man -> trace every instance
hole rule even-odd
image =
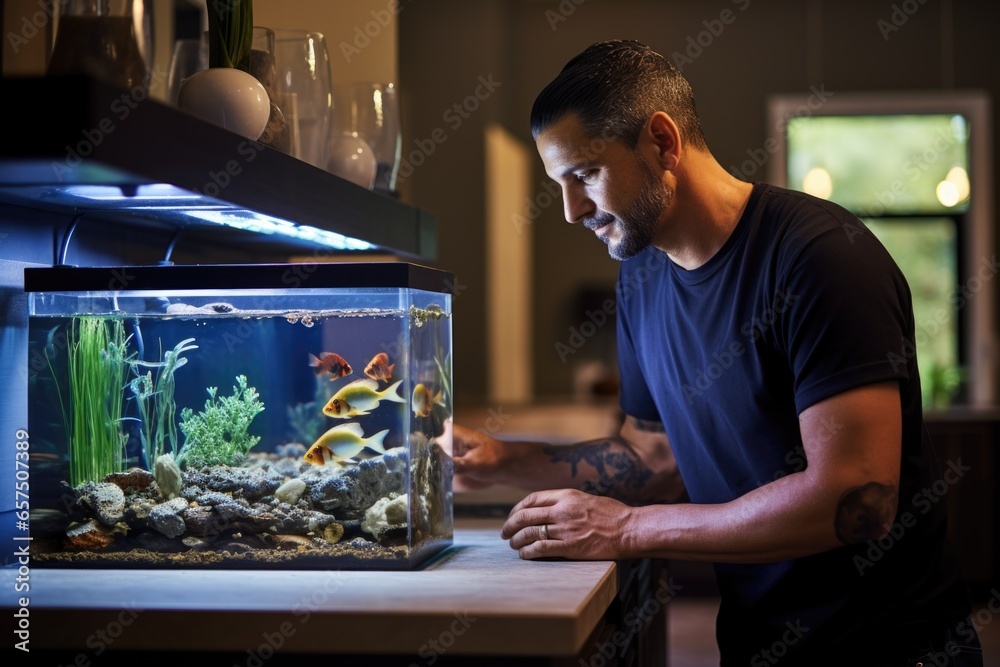
[[[523,558],[620,559],[651,557],[713,562],[722,596],[717,631],[723,665],[773,664],[772,646],[782,644],[782,664],[914,665],[944,656],[980,665],[978,637],[963,622],[970,610],[969,596],[946,542],[944,502],[914,504],[940,475],[922,419],[916,360],[905,343],[914,339],[914,318],[907,284],[886,251],[855,216],[829,202],[785,189],[739,181],[720,167],[705,143],[689,84],[662,56],[634,41],[595,43],[571,61],[537,98],[531,113],[532,132],[547,172],[562,188],[566,219],[590,229],[622,263],[618,283],[618,349],[624,422],[619,437],[560,447],[499,441],[454,425],[456,489],[506,483],[537,491],[515,506],[500,533]]]

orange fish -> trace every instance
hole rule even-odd
[[[353,370],[349,363],[342,357],[336,353],[328,352],[324,352],[317,358],[314,354],[309,353],[309,366],[314,368],[316,374],[320,375],[324,373],[329,374],[331,381],[351,374]]]
[[[369,377],[376,380],[386,382],[391,380],[395,364],[389,364],[389,358],[386,352],[381,352],[374,356],[365,369],[364,373]]]

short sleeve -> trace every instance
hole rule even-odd
[[[915,375],[914,349],[906,342],[906,331],[912,331],[912,307],[908,288],[901,272],[882,244],[857,218],[827,227],[800,247],[787,250],[788,260],[779,277],[774,309],[780,319],[775,332],[785,350],[794,378],[795,405],[798,413],[817,402],[834,395],[866,384],[895,379],[903,380]]]

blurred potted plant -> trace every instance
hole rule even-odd
[[[270,115],[270,99],[262,84],[249,72],[253,35],[253,11],[252,0],[208,0],[209,67],[192,75],[182,83],[178,95],[178,106],[187,112],[256,141],[264,131]]]

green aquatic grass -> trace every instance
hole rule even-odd
[[[180,447],[177,431],[174,372],[189,361],[181,355],[190,350],[197,349],[198,345],[193,345],[195,338],[188,338],[178,343],[173,349],[166,352],[162,361],[153,363],[136,360],[132,363],[135,368],[140,365],[156,367],[155,379],[151,369],[144,374],[136,372],[137,377],[130,382],[130,387],[137,400],[142,426],[143,445],[148,467],[151,471],[155,462],[164,452],[176,455]]]
[[[97,317],[78,317],[70,322],[68,353],[69,398],[68,441],[71,486],[75,487],[89,481],[99,481],[107,474],[124,470],[124,450],[128,437],[122,429],[123,393],[130,360],[126,349],[130,336],[126,338],[123,321],[119,320],[108,321]]]
[[[71,414],[64,400],[60,386],[61,384],[60,377],[56,372],[52,365],[52,360],[57,357],[54,347],[50,353],[49,345],[44,348],[43,354],[53,379],[53,383],[60,409],[61,414],[63,418],[62,425],[67,441],[67,448],[69,448],[70,434]],[[58,326],[49,334],[54,334]]]
[[[452,387],[451,377],[450,373],[445,370],[446,366],[450,371],[451,365],[451,353],[446,355],[443,365],[435,354],[434,361],[438,369],[439,379],[443,389],[443,399],[450,410],[453,404]]]

